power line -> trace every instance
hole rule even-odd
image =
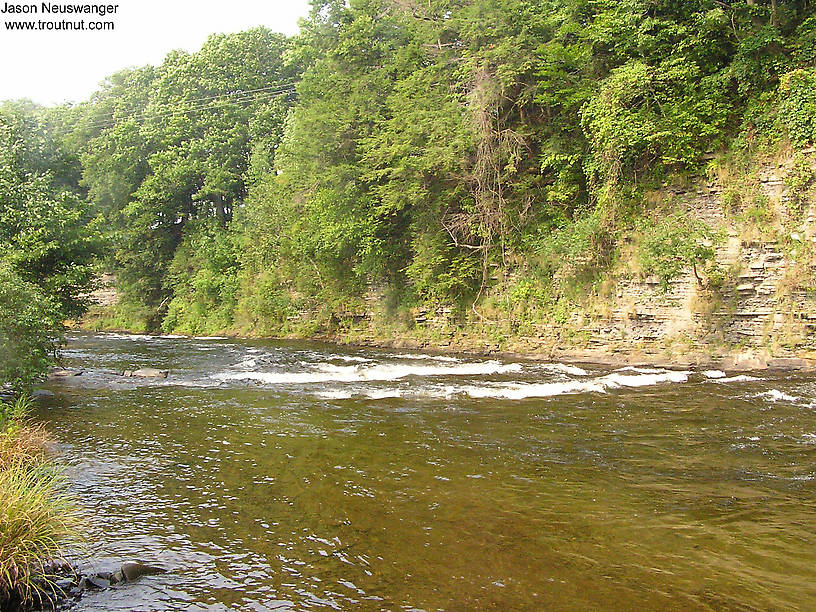
[[[237,103],[242,103],[258,101],[269,99],[294,92],[294,87],[282,88],[278,87],[275,91],[254,94],[248,96],[244,93],[233,93],[209,98],[209,101],[203,103],[197,102],[186,108],[178,108],[163,112],[150,112],[146,110],[116,119],[107,119],[87,125],[88,128],[104,127],[110,127],[122,121],[134,119],[138,121],[151,118],[158,118],[209,109],[213,109],[223,105],[216,104],[220,100],[229,101],[230,98],[235,98],[230,102]]]
[[[116,119],[112,118],[99,121],[83,126],[90,129],[99,128],[109,128],[123,121],[132,120],[140,121],[146,119],[159,118],[167,116],[178,115],[226,106],[225,104],[217,105],[220,100],[233,103],[242,103],[259,101],[283,96],[294,92],[295,81],[273,86],[198,98],[182,101],[193,103],[187,108],[179,108],[159,113],[150,112],[146,110]]]

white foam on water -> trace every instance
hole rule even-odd
[[[588,376],[590,373],[582,368],[576,366],[560,363],[544,363],[542,364],[538,364],[538,367],[545,370],[553,372],[566,374],[576,376]]]
[[[331,358],[334,358],[348,362],[355,362],[366,363],[371,362],[374,360],[367,358],[355,356],[339,355],[331,355]]]
[[[802,439],[804,440],[806,444],[816,444],[816,434],[812,433],[807,433],[802,435]]]
[[[690,372],[648,368],[628,369],[590,379],[540,383],[489,382],[484,384],[447,385],[443,387],[414,389],[409,392],[401,389],[368,389],[317,391],[317,396],[329,399],[345,399],[356,397],[379,399],[390,397],[419,396],[448,398],[463,394],[475,398],[524,399],[534,397],[551,397],[566,394],[595,392],[600,393],[619,388],[635,388],[660,384],[687,382]],[[312,370],[294,372],[288,371],[233,371],[216,374],[212,378],[223,381],[252,381],[266,385],[291,384],[348,383],[371,381],[396,381],[407,377],[476,376],[516,373],[523,371],[522,363],[503,364],[494,360],[489,361],[451,364],[431,364],[379,363],[375,365],[338,365],[326,362],[307,364]],[[561,364],[545,364],[556,366]]]
[[[762,380],[763,379],[747,375],[737,375],[730,377],[714,379],[713,378],[713,382],[720,383],[745,382],[750,382]]]
[[[310,372],[263,372],[259,371],[243,372],[225,372],[212,375],[215,379],[224,381],[235,380],[250,380],[265,384],[309,384],[327,382],[390,381],[412,376],[428,377],[443,376],[468,376],[513,373],[521,371],[522,365],[517,363],[501,364],[498,360],[448,366],[434,365],[381,364],[372,366],[339,366],[326,363],[314,364],[315,370]]]
[[[226,340],[230,338],[223,336],[222,336],[196,336],[192,339],[199,340]]]
[[[381,390],[370,390],[362,392],[362,395],[368,399],[375,399],[398,398],[403,397],[403,391],[396,389],[385,389]]]
[[[686,382],[690,373],[685,371],[676,371],[660,370],[652,374],[635,374],[627,375],[615,373],[589,380],[546,383],[496,383],[482,386],[468,385],[457,388],[446,388],[447,396],[464,393],[474,398],[522,399],[538,397],[551,397],[567,394],[597,392],[601,393],[622,387],[636,387],[649,386],[664,383],[677,383]]]
[[[114,332],[107,332],[99,335],[109,338],[118,339],[135,340],[133,341],[142,340],[175,339],[188,339],[189,336],[174,334],[157,335],[139,334],[120,333]]]
[[[257,366],[257,361],[251,357],[231,366],[231,367],[239,369],[246,369],[253,368]]]
[[[263,384],[275,385],[278,384],[311,384],[325,382],[352,382],[360,379],[349,376],[334,376],[328,373],[312,372],[234,372],[232,373],[220,373],[213,375],[213,378],[222,381],[252,381]]]
[[[100,334],[106,337],[115,339],[136,340],[151,340],[157,338],[157,336],[146,335],[142,334],[124,334],[113,332],[107,332],[109,333]]]
[[[758,394],[756,397],[761,397],[766,398],[770,401],[775,402],[780,401],[795,402],[800,398],[787,394],[776,389],[771,389],[769,390]]]
[[[326,391],[317,393],[316,396],[323,399],[351,399],[354,395],[349,391],[341,391]]]
[[[424,354],[396,354],[389,357],[400,359],[423,360],[431,360],[447,362],[461,362],[461,359],[455,357]]]
[[[690,372],[686,371],[676,371],[647,369],[644,373],[629,375],[613,373],[598,379],[603,384],[611,388],[626,387],[636,387],[649,386],[661,383],[668,382],[678,383],[687,382]]]
[[[707,370],[702,372],[703,375],[710,379],[721,379],[727,377],[726,373],[720,370]]]
[[[308,368],[316,369],[322,371],[333,371],[338,369],[348,367],[324,362],[317,362],[305,360],[298,361],[298,365]],[[347,362],[368,363],[372,361],[372,360],[362,358],[358,359],[346,359],[338,355],[326,355],[325,358],[340,360]]]
[[[457,391],[464,393],[473,398],[486,398],[509,399],[517,400],[538,397],[552,397],[567,394],[589,392],[605,392],[605,387],[600,384],[589,382],[576,382],[525,384],[513,384],[486,386],[477,386],[471,385],[446,389],[446,396],[455,395]]]

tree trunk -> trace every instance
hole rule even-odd
[[[225,203],[225,199],[223,195],[217,195],[216,207],[217,219],[222,226],[226,225],[227,218],[226,217]]]

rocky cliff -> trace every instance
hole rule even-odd
[[[511,351],[601,361],[684,363],[716,363],[732,368],[781,367],[809,367],[816,353],[816,210],[811,192],[812,178],[801,181],[802,167],[816,175],[816,157],[810,152],[782,155],[737,178],[730,176],[699,179],[684,187],[665,187],[660,195],[686,214],[693,215],[724,236],[715,246],[715,258],[722,275],[716,288],[700,281],[691,269],[671,281],[667,290],[656,278],[641,275],[632,261],[625,258],[609,272],[606,294],[573,311],[566,321],[544,321],[527,326],[526,332],[496,343],[483,333],[478,340],[458,330],[447,309],[423,310],[415,313],[415,325],[436,332],[439,341],[424,344],[448,347]]]

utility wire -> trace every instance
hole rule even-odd
[[[242,91],[191,99],[182,101],[193,103],[187,108],[179,108],[159,113],[144,111],[127,116],[102,120],[83,126],[90,129],[112,127],[118,123],[129,120],[135,120],[139,121],[147,119],[158,118],[175,115],[182,115],[187,113],[227,106],[230,103],[242,103],[259,101],[271,99],[295,92],[294,81],[290,83]],[[222,100],[228,104],[216,104]]]
[[[212,99],[208,102],[194,104],[186,108],[178,108],[163,112],[154,112],[144,111],[130,115],[115,119],[108,119],[91,123],[84,127],[90,128],[103,127],[110,127],[122,121],[131,120],[140,120],[164,117],[175,115],[180,115],[201,110],[214,109],[226,106],[232,103],[237,104],[260,101],[294,93],[294,88],[285,89],[247,96],[243,95],[237,97],[233,95],[223,96],[219,99]],[[223,99],[224,104],[217,104]]]

